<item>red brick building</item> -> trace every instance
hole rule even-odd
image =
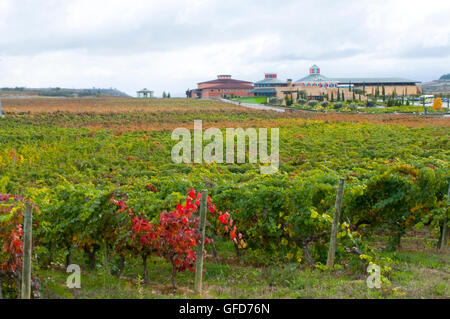
[[[217,98],[240,97],[253,96],[253,93],[249,93],[253,88],[252,82],[237,80],[231,78],[231,75],[218,75],[217,79],[209,81],[203,82],[198,83],[197,89],[190,90],[186,91],[187,98]]]

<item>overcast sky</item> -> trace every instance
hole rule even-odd
[[[114,87],[134,96],[136,90],[146,87],[159,95],[165,90],[177,95],[183,94],[186,89],[195,87],[197,82],[213,79],[218,74],[232,74],[234,78],[253,81],[263,78],[265,72],[276,72],[280,78],[297,80],[305,75],[312,64],[319,65],[323,74],[330,77],[395,76],[424,81],[433,80],[450,71],[450,1],[381,0],[322,0],[159,0],[0,0],[0,87],[24,86],[29,87],[68,87],[73,88]]]

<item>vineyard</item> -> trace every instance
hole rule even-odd
[[[450,298],[450,260],[448,250],[449,191],[450,171],[449,118],[410,115],[314,113],[302,111],[280,113],[254,110],[221,102],[180,99],[23,98],[2,100],[4,117],[0,119],[0,292],[3,298],[18,298],[20,294],[24,231],[23,213],[29,205],[33,208],[33,232],[31,289],[33,298],[145,298],[194,297],[195,266],[202,237],[199,227],[201,206],[207,205],[203,281],[203,297],[212,298]],[[195,119],[203,120],[203,128],[280,127],[280,165],[278,174],[262,175],[258,164],[176,164],[171,161],[171,150],[176,142],[171,139],[171,131],[179,126],[192,129]],[[326,267],[338,185],[342,177],[345,183],[333,266]],[[367,266],[372,264],[381,266],[381,289],[370,289],[366,286]],[[67,267],[71,264],[80,264],[82,272],[80,289],[66,287]],[[209,196],[201,198],[205,188]]]

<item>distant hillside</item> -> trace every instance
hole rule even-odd
[[[433,94],[440,93],[449,93],[450,95],[450,73],[448,74],[442,75],[439,79],[431,82],[427,82],[422,84],[422,89],[424,93],[429,93]]]
[[[130,97],[129,95],[116,89],[111,88],[107,89],[94,88],[90,89],[78,89],[58,88],[60,87],[52,88],[34,88],[17,87],[13,88],[0,88],[0,96],[21,97],[30,97],[34,96],[51,97],[99,97],[103,96],[120,97]]]

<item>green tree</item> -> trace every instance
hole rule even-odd
[[[162,98],[166,98],[167,96],[165,92],[166,91],[163,91]]]
[[[290,106],[294,103],[293,102],[292,98],[289,94],[285,96],[285,98],[286,106]]]
[[[302,90],[298,91],[297,97],[298,101],[300,99],[305,99],[306,101],[307,97],[307,92],[305,90]]]
[[[341,100],[340,91],[338,88],[337,95],[337,101],[340,101]]]

